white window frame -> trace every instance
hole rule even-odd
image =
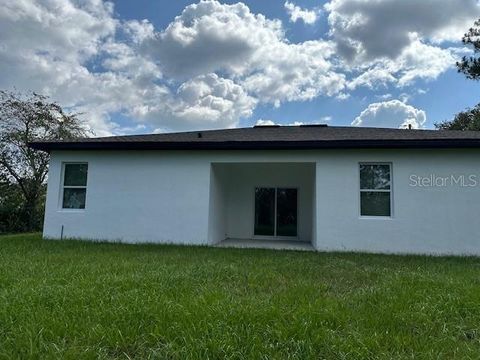
[[[359,207],[358,205],[359,217],[362,219],[384,220],[388,220],[393,219],[394,215],[393,192],[393,166],[392,162],[359,162],[358,167],[358,186],[359,190],[358,195]],[[361,165],[388,165],[390,172],[390,189],[361,189]],[[385,192],[390,194],[390,215],[388,216],[378,215],[380,216],[366,215],[362,215],[361,209],[362,205],[361,200],[361,196],[362,192]]]
[[[72,212],[82,212],[86,210],[87,204],[87,198],[88,176],[88,170],[89,166],[88,162],[82,162],[62,162],[61,181],[60,187],[59,208],[61,211]],[[87,165],[87,181],[86,185],[82,186],[75,186],[65,185],[65,173],[66,165]],[[85,189],[85,208],[63,208],[64,198],[64,189]]]

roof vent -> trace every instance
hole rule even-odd
[[[197,135],[198,138],[202,138],[202,133],[200,132],[198,132]]]
[[[326,124],[301,124],[300,127],[328,127],[328,125]]]
[[[254,128],[276,128],[281,126],[277,124],[273,124],[271,125],[254,125]]]

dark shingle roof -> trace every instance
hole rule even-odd
[[[335,148],[431,148],[480,147],[480,132],[470,131],[414,130],[402,129],[356,127],[321,126],[263,126],[256,127],[172,133],[141,135],[115,136],[109,137],[85,138],[68,141],[49,141],[33,142],[29,145],[35,149],[47,151],[54,150],[66,150],[81,149],[88,150],[115,149],[119,150],[174,149],[180,150],[189,149],[308,149]]]

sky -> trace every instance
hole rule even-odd
[[[122,0],[111,2],[96,0],[0,0],[0,89],[34,91],[47,95],[71,112],[82,113],[81,117],[97,136],[241,127],[263,124],[291,125],[317,123],[346,126],[356,126],[434,128],[435,123],[450,119],[459,112],[480,102],[479,84],[456,72],[455,61],[472,51],[461,44],[461,37],[480,15],[479,0],[451,0],[341,0],[319,1],[294,0],[288,1],[172,1]]]

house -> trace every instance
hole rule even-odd
[[[297,126],[272,126],[162,134],[122,136],[31,143],[31,147],[51,153],[44,227],[44,238],[78,238],[136,243],[215,244],[231,241],[248,243],[254,241],[308,245],[319,251],[358,251],[392,253],[455,254],[480,254],[480,132],[469,132],[346,127],[301,125]]]

